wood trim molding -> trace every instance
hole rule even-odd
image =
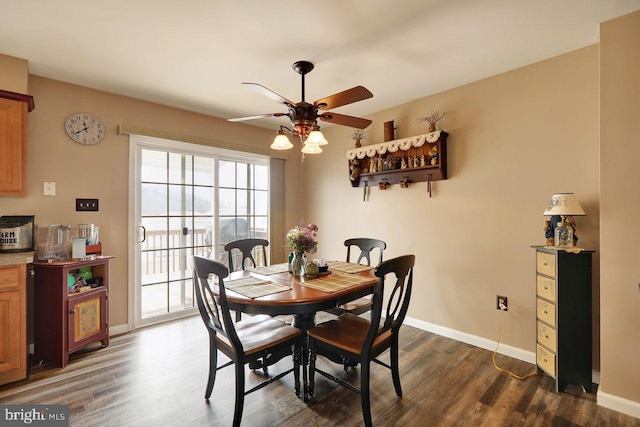
[[[24,102],[28,105],[28,112],[31,112],[35,107],[33,96],[19,93],[2,90],[0,90],[0,97],[13,100]]]
[[[245,152],[263,155],[276,158],[289,159],[289,153],[285,153],[274,150],[242,144],[232,143],[209,138],[172,132],[126,124],[119,124],[118,129],[119,134],[131,135],[132,134],[185,142],[215,147],[225,149]]]

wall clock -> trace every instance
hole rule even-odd
[[[93,145],[101,142],[105,135],[105,129],[103,124],[99,119],[88,113],[76,113],[69,116],[66,120],[65,125],[65,129],[69,137],[76,142],[87,145]]]

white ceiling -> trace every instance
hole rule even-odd
[[[362,116],[596,43],[599,37],[599,23],[640,9],[640,0],[324,0],[320,1],[285,0],[0,0],[0,53],[29,60],[29,73],[223,118],[286,111],[285,107],[243,86],[240,82],[258,82],[294,102],[301,101],[300,76],[290,67],[296,60],[310,60],[316,67],[306,78],[306,101],[310,102],[361,84],[374,93],[373,98],[334,110],[339,113]],[[287,118],[271,118],[247,123],[275,129]]]

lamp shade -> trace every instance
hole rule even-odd
[[[275,138],[270,148],[277,150],[284,150],[289,149],[293,147],[293,145],[288,138],[284,133],[285,132],[278,132],[278,134]]]
[[[316,146],[329,144],[328,143],[328,142],[324,137],[320,130],[313,130],[309,135],[305,143],[312,144],[316,145]]]
[[[555,193],[552,197],[543,215],[548,216],[558,215],[563,216],[584,216],[586,214],[577,199],[573,193]]]
[[[303,147],[301,151],[302,153],[307,154],[317,154],[322,153],[323,150],[317,145],[306,142]]]

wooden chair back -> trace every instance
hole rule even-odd
[[[371,325],[363,346],[363,355],[369,351],[377,338],[390,333],[397,334],[405,318],[409,306],[412,289],[413,269],[415,262],[415,255],[404,255],[381,263],[376,267],[374,273],[380,280],[373,294],[373,300],[371,312]],[[381,326],[380,323],[382,318],[384,290],[387,281],[393,286],[384,311],[385,315]]]
[[[218,334],[226,337],[235,351],[241,355],[243,352],[243,348],[237,334],[231,317],[224,284],[224,278],[228,277],[229,271],[225,265],[216,261],[199,256],[193,255],[193,262],[195,285],[195,290],[198,308],[203,321],[208,330],[209,334],[214,337]],[[210,275],[213,283],[217,283],[218,289],[218,294],[215,294],[212,289],[209,280]]]
[[[246,239],[240,239],[228,243],[223,247],[228,254],[229,271],[232,272],[238,270],[243,270],[247,267],[245,265],[247,259],[251,261],[252,267],[257,267],[258,265],[254,257],[254,253],[257,255],[262,254],[263,265],[267,265],[266,248],[269,244],[269,241],[265,239],[255,238],[248,238]],[[234,249],[240,251],[242,256],[240,265],[234,268],[234,260],[233,253]],[[257,248],[255,252],[253,248]]]
[[[381,263],[383,259],[383,252],[386,248],[386,243],[381,240],[369,238],[353,238],[345,240],[344,244],[347,248],[346,262],[351,262],[351,248],[354,246],[360,249],[360,254],[355,262],[360,263],[362,259],[366,259],[366,265],[371,265],[371,253],[375,248],[379,248],[379,259],[377,264]]]

